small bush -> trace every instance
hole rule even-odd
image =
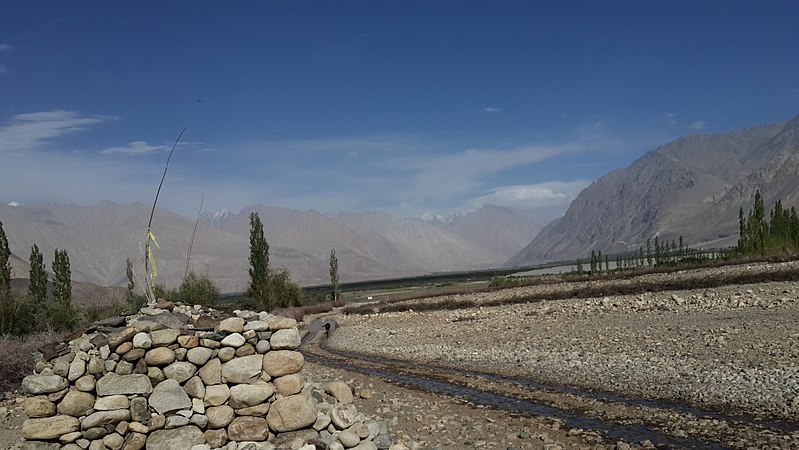
[[[197,276],[194,272],[190,272],[181,285],[177,292],[176,299],[181,302],[187,304],[199,304],[209,306],[217,304],[219,297],[219,290],[216,286],[213,281],[208,278],[207,275]]]
[[[12,293],[0,294],[0,336],[12,335],[13,336],[20,336],[32,331],[37,323],[35,319],[36,316],[35,305],[26,297],[19,296]]]
[[[82,322],[83,318],[80,309],[76,308],[72,303],[52,302],[43,306],[41,313],[43,317],[42,323],[49,329],[57,331],[69,331],[73,330]]]
[[[7,392],[19,388],[22,380],[26,376],[33,373],[33,367],[34,361],[33,354],[41,347],[47,344],[63,341],[63,335],[51,332],[41,332],[11,339],[0,338],[0,392]]]

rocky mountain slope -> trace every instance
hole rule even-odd
[[[249,231],[249,212],[257,211],[263,223],[273,265],[288,269],[294,279],[304,285],[329,283],[328,262],[330,248],[336,248],[341,282],[407,276],[434,272],[486,268],[495,266],[509,258],[529,241],[538,229],[528,216],[504,208],[491,206],[444,222],[427,222],[420,219],[395,217],[381,213],[368,212],[328,215],[317,212],[254,205],[236,213],[228,212],[204,214],[198,227],[192,251],[190,266],[196,273],[206,274],[215,281],[223,292],[243,291],[248,281]],[[46,266],[50,268],[55,248],[68,250],[74,280],[108,286],[126,285],[125,263],[130,258],[138,275],[142,277],[141,248],[151,207],[142,204],[120,205],[109,202],[102,202],[89,207],[48,203],[35,206],[0,205],[0,217],[9,240],[11,250],[17,259],[12,261],[14,277],[27,277],[27,261],[31,246],[36,243],[43,253]],[[185,272],[188,247],[195,220],[158,208],[153,219],[153,232],[160,247],[155,252],[159,282],[176,287]]]
[[[508,261],[509,266],[583,257],[595,249],[607,254],[637,248],[649,238],[659,236],[661,240],[676,240],[682,234],[686,243],[706,247],[720,247],[734,244],[738,236],[738,211],[741,206],[748,211],[759,188],[769,206],[779,197],[787,207],[799,206],[799,116],[787,122],[753,127],[726,134],[687,136],[652,150],[626,168],[614,171],[602,177],[582,191],[572,203],[563,217],[549,224],[520,252]]]

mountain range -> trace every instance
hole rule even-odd
[[[480,269],[499,266],[530,241],[540,228],[528,215],[503,207],[487,205],[476,211],[442,220],[425,221],[417,218],[397,217],[377,212],[327,214],[258,205],[252,205],[235,214],[228,211],[201,214],[189,261],[189,269],[212,278],[223,292],[239,292],[245,289],[249,278],[249,214],[256,211],[263,223],[273,266],[287,269],[295,280],[304,286],[329,283],[329,250],[336,249],[341,282],[410,276],[436,272]],[[128,257],[133,262],[136,275],[142,278],[141,248],[151,207],[141,204],[122,205],[105,201],[91,206],[82,206],[48,203],[33,206],[19,205],[0,205],[0,220],[9,239],[14,277],[27,277],[27,259],[34,242],[42,250],[47,268],[51,266],[54,248],[66,249],[69,255],[73,280],[101,285],[122,286],[127,283],[125,267]],[[168,286],[178,285],[186,270],[189,244],[196,220],[156,208],[152,230],[159,247],[154,248],[158,281]]]
[[[587,187],[573,200],[564,216],[550,223],[520,252],[506,263],[510,266],[587,257],[593,249],[607,254],[635,249],[657,236],[662,240],[678,240],[681,235],[688,245],[712,248],[734,245],[738,237],[738,214],[741,207],[748,212],[759,189],[768,207],[780,198],[785,207],[799,207],[799,116],[786,122],[752,127],[727,134],[695,135],[684,137],[650,151],[626,168],[610,172]]]
[[[300,285],[316,285],[329,283],[329,250],[336,249],[341,282],[412,276],[430,273],[531,265],[543,262],[584,258],[596,249],[608,254],[639,248],[647,239],[678,240],[681,235],[688,245],[710,248],[733,245],[738,237],[738,208],[750,209],[757,189],[762,193],[767,206],[780,198],[786,207],[799,207],[799,116],[786,122],[752,127],[726,134],[692,135],[675,140],[648,152],[626,168],[613,171],[593,182],[574,199],[565,214],[542,228],[526,213],[490,204],[470,213],[425,219],[393,216],[382,212],[346,212],[334,214],[252,205],[238,212],[224,211],[201,214],[187,267],[214,280],[223,292],[241,292],[248,283],[249,213],[257,212],[263,224],[273,266],[287,269]],[[31,206],[16,204],[0,205],[0,215],[12,252],[12,276],[19,279],[27,276],[27,261],[31,246],[36,242],[50,267],[55,247],[69,251],[73,280],[107,286],[125,286],[125,261],[130,257],[140,278],[143,270],[141,256],[150,206],[139,204],[121,205],[106,201],[88,207],[50,203]],[[186,272],[189,243],[196,220],[156,208],[152,230],[160,247],[154,250],[160,283],[176,287]]]

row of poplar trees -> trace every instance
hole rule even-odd
[[[57,330],[70,330],[76,326],[80,318],[79,311],[72,303],[71,272],[68,251],[56,249],[52,266],[53,280],[52,299],[48,298],[48,276],[41,252],[36,244],[31,247],[29,281],[27,296],[21,297],[11,291],[11,282],[10,251],[6,234],[1,221],[0,223],[0,334],[22,335],[29,332],[48,329]]]
[[[758,190],[755,196],[753,207],[745,217],[742,207],[739,211],[739,226],[740,236],[737,248],[738,252],[743,255],[752,255],[767,256],[783,254],[796,254],[799,250],[799,219],[795,208],[785,209],[780,199],[776,201],[768,218],[765,214],[765,206],[762,196]]]

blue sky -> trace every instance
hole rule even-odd
[[[253,203],[332,212],[370,209],[411,216],[468,211],[486,203],[529,208],[546,219],[562,211],[581,188],[611,170],[626,166],[650,149],[686,134],[726,132],[751,125],[787,120],[799,113],[799,1],[540,2],[522,1],[61,2],[4,0],[0,5],[0,201],[90,204],[103,200],[151,203],[170,145],[184,126],[187,130],[173,157],[159,205],[193,217],[204,192],[206,210],[238,209]]]

